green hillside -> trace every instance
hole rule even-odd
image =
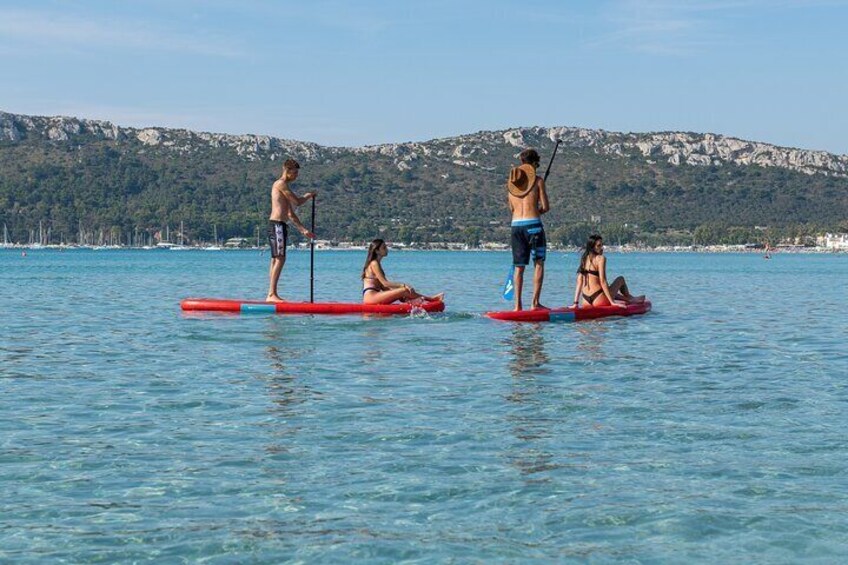
[[[463,151],[471,152],[474,164],[457,164],[435,153],[457,147],[457,140],[437,140],[416,146],[432,155],[419,155],[399,165],[398,156],[415,149],[396,147],[390,150],[311,147],[242,154],[230,147],[198,141],[192,133],[169,130],[182,146],[144,144],[130,131],[114,140],[87,133],[85,126],[69,139],[50,140],[37,128],[18,127],[18,139],[0,139],[0,218],[15,241],[26,241],[40,223],[51,231],[53,241],[77,241],[80,228],[99,239],[101,232],[126,242],[129,234],[154,234],[169,224],[172,231],[183,221],[189,241],[210,240],[214,224],[220,237],[252,236],[265,226],[269,210],[269,191],[284,159],[290,156],[302,161],[301,177],[295,186],[296,191],[318,190],[319,238],[360,241],[379,236],[402,242],[477,241],[507,241],[506,175],[519,149],[486,132],[462,137]],[[614,155],[599,153],[595,147],[564,143],[548,181],[552,210],[545,220],[553,242],[578,244],[589,231],[599,230],[611,241],[657,243],[742,243],[844,228],[848,217],[848,178],[832,174],[808,174],[779,167],[735,164],[677,165],[636,154]],[[546,164],[554,143],[547,137],[530,133],[524,139],[539,149]]]

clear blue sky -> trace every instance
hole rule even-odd
[[[518,0],[351,0],[271,1],[249,0],[24,1],[0,0],[0,109],[10,112],[106,119],[121,125],[182,127],[217,132],[266,134],[335,145],[358,145],[419,140],[508,127],[569,125],[633,132],[671,130],[719,133],[784,145],[848,154],[848,0]]]

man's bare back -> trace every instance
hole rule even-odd
[[[508,193],[509,204],[513,220],[532,219],[540,218],[541,214],[547,212],[548,206],[543,178],[537,177],[533,187],[527,194],[522,197],[515,196]]]

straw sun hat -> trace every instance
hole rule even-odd
[[[536,171],[534,166],[530,164],[523,164],[511,169],[507,186],[509,193],[516,197],[522,197],[528,194],[534,185],[536,178]]]

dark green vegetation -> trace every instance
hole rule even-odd
[[[437,140],[420,145],[430,149],[432,156],[417,155],[407,171],[398,168],[398,156],[367,150],[320,148],[311,155],[258,152],[252,160],[227,147],[216,147],[204,142],[191,142],[190,150],[180,152],[169,146],[145,145],[129,133],[117,141],[83,133],[61,142],[31,133],[16,141],[0,141],[0,224],[7,224],[12,240],[26,242],[41,220],[54,242],[77,242],[81,226],[90,242],[111,238],[126,243],[130,234],[154,234],[169,224],[173,240],[180,222],[184,222],[187,241],[211,240],[214,224],[220,239],[236,236],[254,237],[258,227],[264,235],[271,183],[277,178],[282,161],[289,156],[299,159],[303,167],[296,191],[318,190],[318,234],[323,239],[365,241],[378,236],[394,241],[415,242],[459,241],[473,244],[483,241],[508,241],[505,178],[518,150],[504,142],[488,144],[468,157],[476,166],[455,165],[449,155],[435,156],[440,148],[455,147],[457,141]],[[589,232],[599,231],[612,243],[642,242],[649,245],[665,244],[770,242],[845,228],[848,209],[848,179],[822,175],[808,175],[781,168],[725,164],[721,166],[674,166],[661,159],[651,163],[642,156],[603,156],[590,147],[564,144],[548,183],[552,210],[545,220],[552,243],[580,244]],[[545,164],[554,144],[545,137],[528,140],[540,150]],[[308,222],[309,210],[302,207],[301,218]]]

